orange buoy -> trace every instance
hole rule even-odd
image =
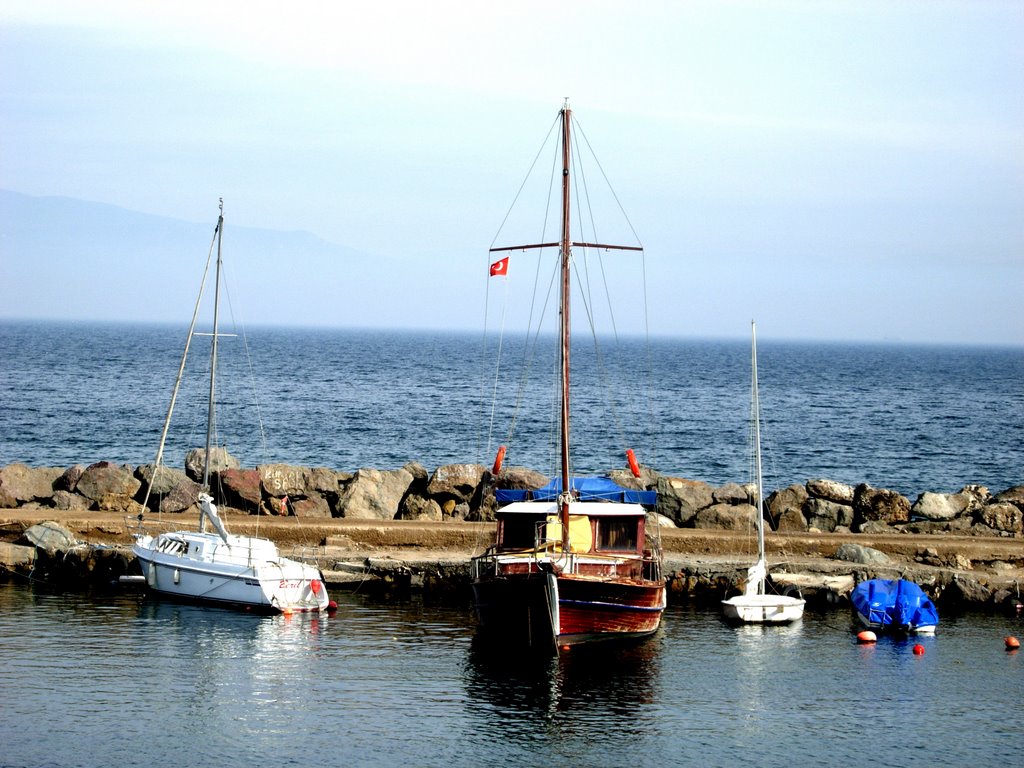
[[[868,630],[864,630],[860,632],[856,636],[858,643],[862,644],[875,643],[877,640],[877,635],[872,631]]]
[[[1014,636],[1007,636],[1004,641],[1007,650],[1014,650],[1019,649],[1020,645],[1020,641]]]
[[[919,644],[915,644],[912,650],[914,655],[919,656],[925,654],[925,649],[923,645]]]
[[[502,445],[498,449],[492,469],[492,474],[495,475],[499,474],[506,452],[506,446]]]
[[[313,579],[310,583],[310,589],[313,594],[318,595],[321,589],[321,582],[317,579]]]
[[[286,617],[290,617],[293,613],[293,609],[289,607],[286,607],[281,610],[282,614]]]
[[[633,449],[627,449],[626,454],[630,469],[632,473],[636,478],[640,478],[640,469]]]

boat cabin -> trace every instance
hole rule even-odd
[[[600,502],[571,502],[569,518],[569,535],[570,551],[578,553],[591,553],[642,554],[645,534],[646,511],[639,505],[607,504]],[[497,510],[497,552],[506,552],[550,548],[560,552],[562,538],[562,529],[557,502],[517,502]]]

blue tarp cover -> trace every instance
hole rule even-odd
[[[580,501],[610,501],[640,504],[649,507],[655,506],[657,499],[656,491],[640,491],[623,488],[607,477],[574,477],[571,481],[571,488],[577,492]],[[496,489],[496,502],[503,504],[519,501],[555,501],[561,491],[561,478],[556,478],[543,487],[535,490],[514,490]]]
[[[924,626],[936,626],[938,622],[938,613],[934,604],[916,583],[901,579],[897,580],[871,579],[858,584],[851,595],[851,602],[859,614],[867,619],[870,624],[885,628],[910,630]]]

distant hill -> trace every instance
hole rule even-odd
[[[213,235],[216,212],[203,224],[136,212],[110,205],[62,197],[37,197],[0,189],[0,318],[89,319],[153,322],[187,322]],[[373,273],[386,270],[387,259],[371,257],[300,231],[281,231],[235,226],[228,223],[224,235],[225,269],[233,308],[244,311],[241,320],[248,324],[303,325],[366,325],[367,314],[374,309]]]

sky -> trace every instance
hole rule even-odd
[[[743,337],[756,317],[761,338],[1024,345],[1024,4],[1017,0],[781,1],[395,2],[279,2],[216,0],[141,3],[118,0],[5,0],[0,6],[0,188],[28,195],[69,197],[191,222],[213,222],[222,196],[231,226],[305,232],[360,254],[362,262],[301,257],[273,277],[277,288],[305,295],[291,314],[294,324],[477,329],[507,292],[533,283],[532,256],[517,255],[502,289],[485,275],[494,237],[531,241],[500,226],[544,138],[567,96],[629,222],[644,249],[648,330],[659,336]],[[110,276],[93,301],[75,304],[81,319],[108,319]],[[27,277],[15,292],[37,308],[46,305],[48,286]],[[339,299],[347,285],[376,300],[374,312]],[[2,261],[39,258],[2,249]]]

